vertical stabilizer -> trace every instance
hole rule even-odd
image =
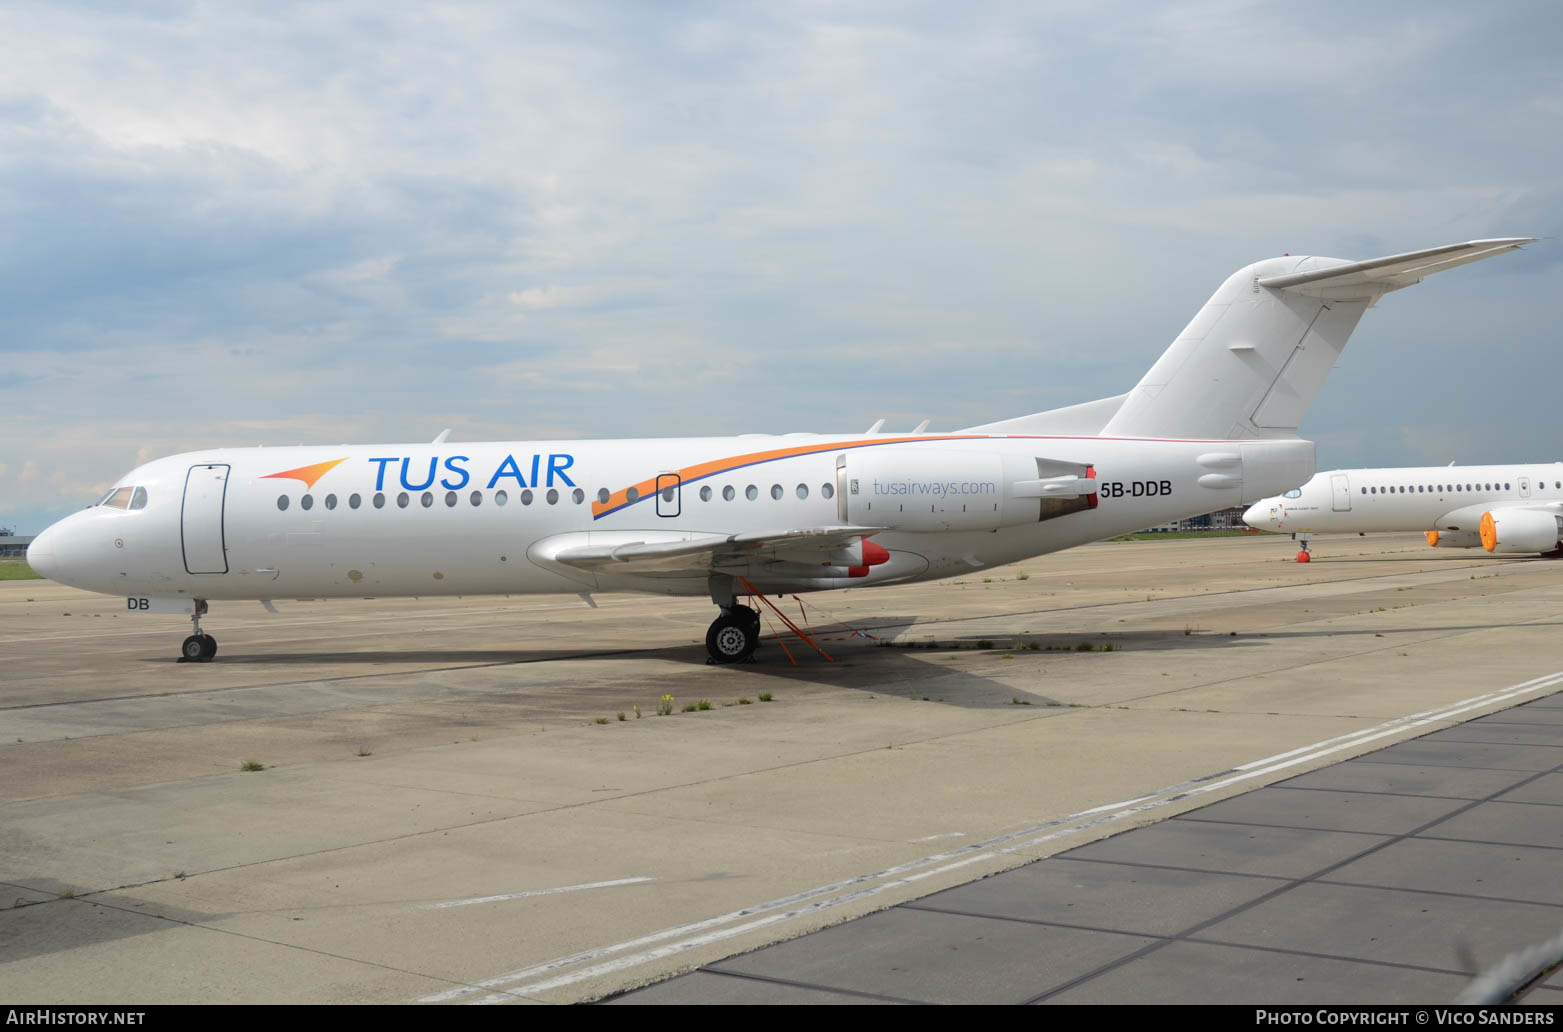
[[[1292,438],[1363,313],[1385,293],[1419,282],[1423,276],[1514,249],[1535,238],[1507,238],[1469,242],[1360,262],[1329,258],[1288,256],[1256,262],[1229,277],[1147,373],[1102,430],[1102,436],[1212,439]]]

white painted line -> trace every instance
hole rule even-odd
[[[439,1003],[487,992],[481,999],[467,1002],[483,1004],[501,1003],[613,973],[810,914],[816,914],[984,860],[1027,850],[1052,840],[1140,816],[1149,811],[1330,756],[1372,742],[1563,684],[1563,670],[1504,688],[1253,761],[1118,802],[1102,805],[990,839],[699,921],[655,932],[635,939],[590,950],[421,998],[420,1003]],[[611,960],[603,959],[632,950],[640,951]]]
[[[627,878],[543,889],[529,890],[512,893],[447,901],[424,905],[421,909],[443,909],[557,894],[655,881],[653,877],[639,876]]]

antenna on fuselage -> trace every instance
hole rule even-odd
[[[444,428],[434,439],[432,443],[435,444],[440,444],[445,442],[452,431],[452,428]]]
[[[865,433],[868,434],[874,434],[879,432],[886,422],[886,419],[882,418],[874,423]]]

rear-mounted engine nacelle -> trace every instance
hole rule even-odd
[[[1096,476],[1091,466],[1018,455],[901,446],[863,449],[840,455],[837,462],[841,504],[839,514],[845,522],[915,532],[988,530],[1025,525],[1096,507]]]
[[[1558,547],[1563,531],[1563,520],[1551,513],[1537,510],[1502,509],[1486,512],[1480,520],[1480,537],[1482,546],[1491,553],[1534,553],[1550,551]]]

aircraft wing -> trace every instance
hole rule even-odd
[[[883,528],[846,525],[725,534],[693,534],[665,539],[660,532],[648,534],[624,532],[563,535],[588,541],[555,541],[545,554],[552,561],[580,569],[606,573],[617,572],[638,575],[696,575],[721,569],[724,565],[750,562],[757,559],[816,564],[843,557],[855,544]]]

